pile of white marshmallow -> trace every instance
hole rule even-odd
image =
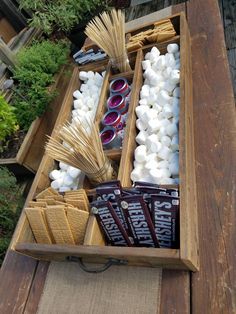
[[[105,72],[100,73],[90,71],[86,72],[82,70],[79,74],[79,79],[84,82],[80,85],[80,90],[76,90],[73,94],[74,99],[72,114],[72,124],[78,120],[82,122],[91,123],[94,119],[96,112]],[[64,163],[60,161],[59,165],[59,169],[51,171],[49,175],[50,179],[54,181],[51,182],[51,187],[56,190],[60,192],[65,192],[71,190],[75,190],[83,184],[84,176],[80,169],[75,168]]]
[[[140,145],[135,150],[134,157],[135,155],[134,168],[131,174],[132,181],[143,181],[158,184],[179,184],[179,154],[178,131],[180,90],[179,86],[180,78],[180,59],[179,46],[176,44],[170,44],[166,47],[168,52],[164,55],[160,55],[160,51],[154,46],[145,56],[145,60],[141,62],[144,71],[143,75],[145,79],[140,94],[140,99],[139,104],[136,108],[136,114],[138,118],[136,121],[136,126],[139,131],[135,141]]]

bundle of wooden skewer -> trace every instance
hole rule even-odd
[[[54,159],[65,163],[81,170],[86,174],[92,183],[98,183],[112,179],[114,175],[114,171],[110,160],[105,156],[102,145],[97,126],[95,124],[91,123],[84,124],[78,121],[72,124],[68,123],[57,129],[57,133],[55,138],[49,136],[49,140],[45,148],[50,157]]]
[[[110,58],[112,65],[116,64],[117,68],[122,72],[130,71],[130,66],[128,61],[125,42],[125,19],[124,15],[121,10],[117,10],[113,9],[110,13],[104,12],[89,22],[86,28],[85,33],[88,37],[100,47]]]
[[[127,48],[128,52],[131,52],[141,48],[146,44],[155,43],[161,42],[169,39],[175,36],[176,32],[172,23],[170,19],[166,19],[161,21],[154,23],[154,25],[148,29],[142,32],[140,32],[132,36],[132,34],[128,39]]]

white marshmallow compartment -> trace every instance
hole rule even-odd
[[[179,184],[179,137],[178,132],[180,93],[179,83],[180,81],[180,53],[178,44],[173,43],[167,46],[167,53],[161,55],[159,50],[155,46],[145,55],[145,59],[142,63],[144,82],[140,92],[140,97],[139,104],[136,108],[136,117],[137,115],[136,125],[138,132],[136,139],[138,145],[134,153],[134,167],[131,176],[131,181],[144,181],[157,184]]]
[[[94,120],[99,100],[99,98],[105,74],[105,71],[101,74],[97,72],[90,71],[86,72],[84,71],[80,71],[79,78],[82,82],[79,90],[74,91],[73,96],[74,100],[71,114],[72,124],[78,119],[82,122],[85,121],[90,124]],[[64,163],[60,162],[58,170],[53,170],[49,173],[49,177],[52,181],[51,183],[51,187],[60,192],[64,192],[72,190],[75,190],[83,185],[84,175],[80,169],[75,168]]]

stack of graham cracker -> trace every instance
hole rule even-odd
[[[36,241],[37,243],[46,244],[83,244],[87,224],[89,216],[89,202],[85,190],[81,189],[76,191],[71,191],[65,192],[64,196],[61,195],[56,191],[50,187],[36,195],[36,201],[30,201],[27,208],[24,209]]]
[[[130,37],[128,42],[127,45],[127,52],[131,52],[143,47],[143,46],[147,44],[161,42],[171,38],[175,36],[176,32],[172,23],[170,19],[166,19],[159,22],[154,23],[154,27],[145,31],[139,33]]]

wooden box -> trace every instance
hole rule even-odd
[[[106,263],[112,259],[118,263],[132,265],[181,269],[187,269],[195,271],[199,268],[198,249],[197,216],[195,174],[192,99],[191,52],[189,32],[184,14],[179,14],[179,20],[180,35],[172,41],[180,44],[181,65],[180,100],[179,140],[180,144],[180,174],[180,245],[179,249],[113,247],[105,245],[94,216],[90,216],[84,241],[84,245],[75,246],[71,245],[50,245],[36,244],[24,212],[21,216],[10,249],[35,258],[45,260],[75,260],[79,257],[86,261],[100,263]],[[119,74],[130,79],[133,85],[123,146],[122,150],[107,151],[107,154],[119,164],[118,176],[123,186],[131,186],[130,173],[133,168],[133,155],[136,145],[135,141],[136,131],[135,120],[136,122],[135,108],[138,104],[139,94],[143,81],[141,62],[147,49],[145,48],[130,56],[132,65],[132,72]],[[39,192],[49,186],[50,182],[48,174],[55,166],[55,162],[46,155],[44,155],[25,205]],[[72,103],[72,93],[78,86],[78,69],[75,69],[62,107],[61,113],[58,117],[56,125],[63,123],[68,118]],[[109,82],[114,76],[108,68],[104,81],[96,116],[96,120],[98,124],[105,110],[105,103],[108,96],[108,88]],[[162,52],[166,52],[167,42],[156,45]],[[103,70],[95,67],[94,71]]]
[[[14,158],[4,158],[0,159],[0,166],[6,166],[17,175],[26,174],[31,172],[36,173],[40,164],[42,158],[44,154],[44,144],[46,140],[46,135],[50,135],[53,130],[57,117],[60,111],[63,99],[70,80],[70,72],[73,70],[71,65],[66,65],[68,66],[63,66],[59,73],[55,77],[55,82],[52,87],[52,89],[56,89],[58,93],[56,97],[50,104],[46,112],[42,116],[33,121],[25,137],[17,154]]]

